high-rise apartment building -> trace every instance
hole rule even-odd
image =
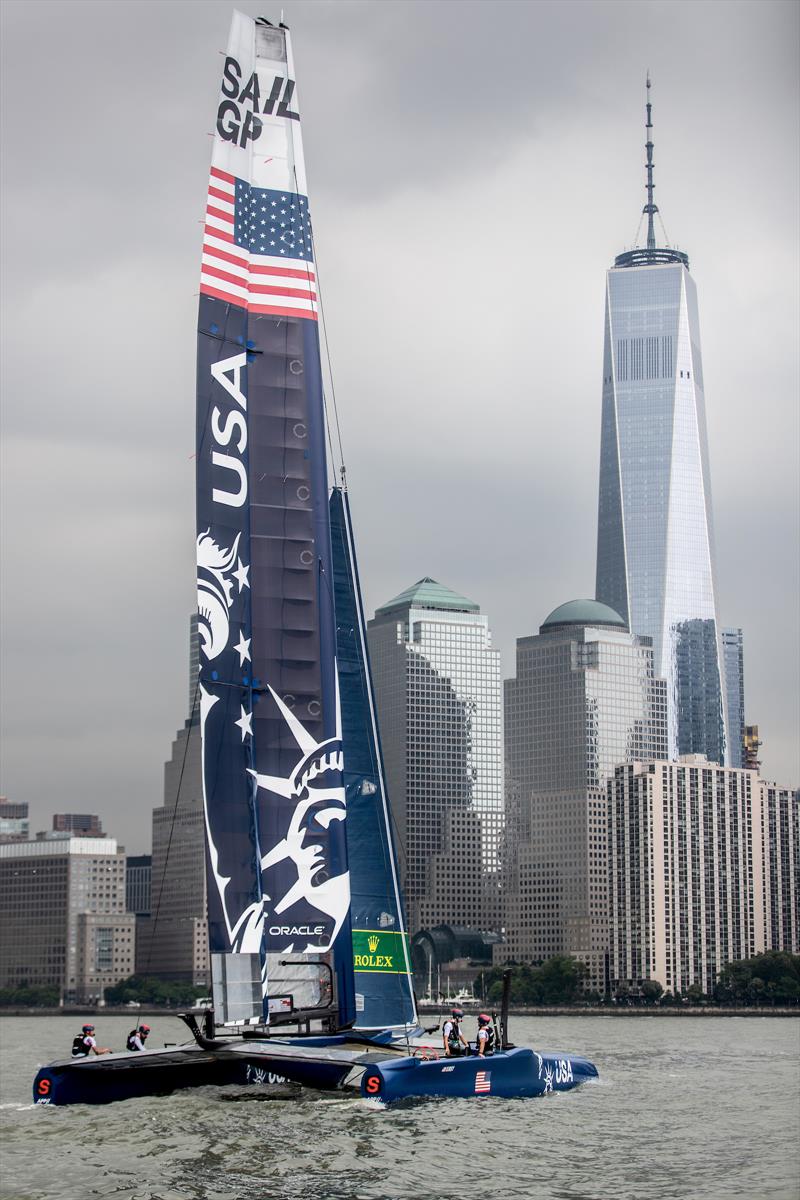
[[[633,632],[652,638],[656,675],[667,680],[669,758],[688,753],[704,753],[711,761],[727,762],[726,705],[714,572],[714,548],[703,370],[696,289],[685,252],[656,245],[654,218],[659,210],[653,202],[653,142],[648,78],[647,129],[647,246],[620,254],[607,274],[598,519],[596,596],[624,617]]]
[[[765,941],[768,949],[800,953],[800,791],[781,787],[772,782],[760,781],[762,834],[764,861],[763,872],[763,901],[766,925]]]
[[[496,928],[499,917],[497,866],[503,815],[501,683],[499,653],[492,648],[488,618],[480,612],[479,605],[426,577],[377,610],[369,624],[368,639],[390,803],[399,833],[401,867],[411,930],[443,924],[481,929]]]
[[[192,705],[196,696],[197,622],[194,616],[190,623],[190,665],[195,671],[190,681],[190,716],[173,741],[171,757],[164,767],[164,803],[153,811],[150,917],[140,919],[136,973],[206,985],[210,980],[206,907],[205,826],[201,771],[201,745],[198,708]]]
[[[745,719],[744,672],[743,649],[743,631],[739,628],[723,628],[722,639],[727,706],[729,741],[729,765],[736,768],[744,768]]]
[[[534,636],[517,639],[516,676],[505,684],[505,740],[509,803],[504,853],[505,943],[495,948],[495,961],[540,961],[558,953],[570,953],[586,963],[590,988],[605,991],[605,964],[608,941],[606,838],[607,834],[606,785],[616,763],[640,757],[645,746],[650,754],[666,753],[666,686],[655,677],[651,639],[631,634],[622,616],[594,600],[577,600],[554,609]]]
[[[135,915],[125,912],[125,853],[112,837],[73,837],[66,833],[49,839],[0,844],[0,987],[57,985],[66,1003],[86,1003],[102,1001],[104,989],[133,974],[135,958]]]
[[[639,988],[644,980],[657,980],[668,992],[681,993],[695,983],[706,993],[712,992],[721,968],[731,961],[747,958],[771,949],[800,951],[798,794],[761,781],[753,771],[719,767],[697,754],[674,762],[656,761],[618,766],[609,785],[609,877],[611,948],[610,971],[612,988]]]
[[[0,796],[0,843],[29,840],[29,807],[27,802],[11,802],[4,796]]]

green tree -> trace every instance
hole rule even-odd
[[[208,991],[206,986],[177,981],[166,981],[159,979],[134,975],[114,986],[105,989],[106,1002],[113,1005],[123,1005],[133,1002],[148,1004],[156,1006],[172,1006],[191,1005],[197,997],[204,995]]]
[[[59,1003],[59,989],[57,985],[24,985],[14,988],[0,988],[0,1006],[7,1007],[13,1006],[24,1007],[56,1007]]]
[[[578,998],[586,971],[585,965],[566,955],[555,955],[537,967],[524,965],[511,968],[510,1001],[515,1004],[569,1005]],[[495,1006],[501,1002],[503,987],[503,970],[495,968],[484,976],[484,997]]]
[[[641,986],[642,995],[646,1003],[655,1003],[659,1001],[663,993],[663,987],[657,980],[644,980]]]

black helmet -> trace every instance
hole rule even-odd
[[[489,1024],[491,1019],[490,1016],[484,1013],[480,1013],[477,1018],[479,1023],[483,1025]]]
[[[464,1014],[463,1009],[456,1007],[452,1007],[451,1014],[454,1018],[459,1019],[463,1018]]]
[[[84,1024],[82,1027],[82,1032],[85,1034],[89,1034],[94,1032],[95,1028],[94,1024]]]

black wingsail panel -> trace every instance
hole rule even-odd
[[[413,1027],[417,1021],[411,978],[408,941],[398,875],[366,642],[364,617],[347,494],[334,488],[330,501],[337,630],[337,655],[341,693],[342,733],[346,749],[344,777],[348,812],[347,833],[350,872],[352,939],[356,1025],[363,1029]]]
[[[290,992],[302,1007],[324,1000],[335,947],[350,944],[343,760],[336,665],[327,476],[315,274],[294,73],[288,32],[235,13],[223,69],[205,222],[198,335],[197,436],[197,544],[203,782],[208,854],[209,929],[215,1008],[226,1023],[266,1020],[269,994]],[[352,1019],[352,990],[339,985],[340,1019]]]

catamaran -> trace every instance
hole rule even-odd
[[[183,1015],[193,1037],[183,1045],[55,1062],[38,1070],[33,1099],[40,1104],[99,1103],[193,1086],[287,1080],[321,1089],[357,1086],[365,1096],[383,1101],[422,1096],[527,1096],[567,1089],[598,1074],[592,1063],[572,1055],[543,1055],[508,1043],[507,996],[493,1057],[444,1058],[419,1024],[366,643],[364,619],[347,490],[329,486],[319,325],[320,300],[303,156],[298,97],[289,29],[235,12],[222,74],[203,238],[197,352],[197,581],[200,664],[198,681],[213,1005]]]

